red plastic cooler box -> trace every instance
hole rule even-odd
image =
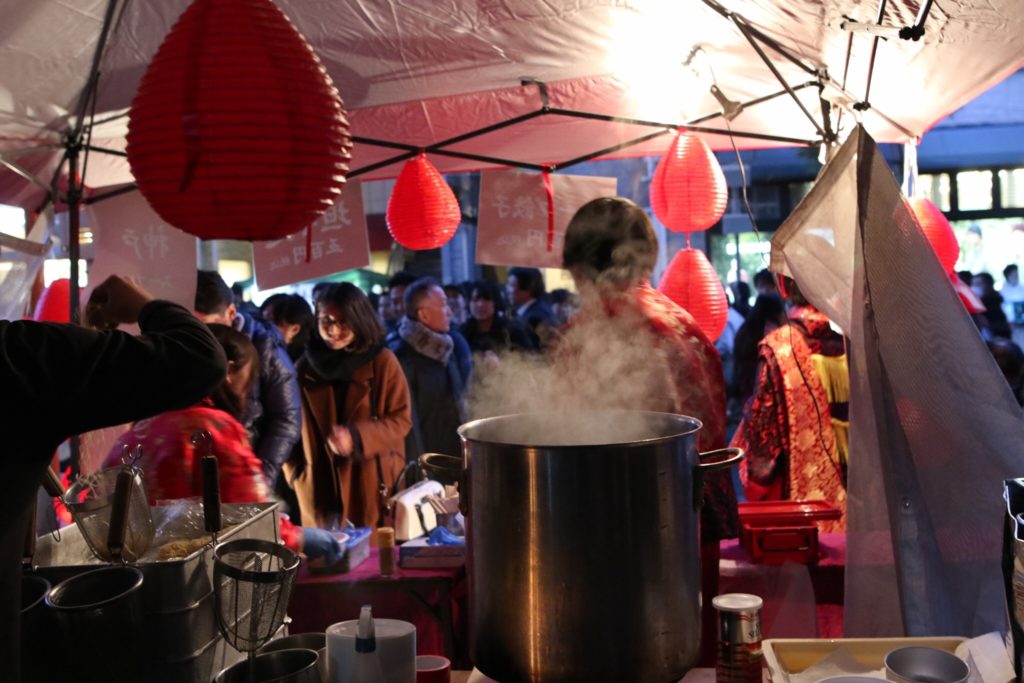
[[[740,544],[754,562],[769,564],[792,562],[808,564],[818,562],[818,530],[814,522],[839,519],[841,515],[840,510],[824,501],[816,500],[788,501],[764,501],[739,503],[738,509],[741,526]]]

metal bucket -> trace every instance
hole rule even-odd
[[[679,680],[695,663],[699,655],[701,624],[699,544],[699,511],[704,472],[736,464],[744,455],[737,448],[698,454],[695,440],[702,423],[687,416],[634,411],[605,411],[555,416],[532,414],[502,416],[469,422],[458,429],[463,441],[468,503],[468,567],[470,583],[471,657],[480,672],[504,683],[618,682],[630,680],[658,683]],[[700,462],[728,455],[723,461]]]
[[[317,667],[323,681],[327,681],[327,643],[326,632],[310,632],[290,635],[271,641],[260,649],[259,653],[264,653],[290,649],[306,649],[316,651],[318,655]]]
[[[46,603],[55,611],[65,645],[71,649],[69,657],[75,664],[75,670],[81,681],[135,681],[140,674],[141,666],[142,632],[144,628],[141,587],[144,579],[142,572],[135,567],[111,566],[80,574],[64,581],[50,590],[46,597]]]

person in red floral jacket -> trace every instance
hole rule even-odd
[[[698,435],[699,450],[708,451],[725,447],[726,395],[720,355],[689,313],[649,285],[649,280],[658,256],[658,244],[650,219],[640,207],[625,198],[609,197],[592,200],[578,210],[567,226],[563,250],[563,267],[570,271],[584,301],[578,314],[563,331],[556,351],[569,354],[605,383],[603,395],[617,397],[623,405],[602,406],[662,411],[692,416],[704,423]],[[713,661],[716,630],[711,600],[718,590],[719,540],[738,535],[737,500],[729,470],[718,470],[705,474],[701,520],[701,547],[703,608],[702,619],[703,642],[702,663]]]
[[[192,435],[203,430],[210,435],[210,452],[218,458],[221,499],[224,503],[264,502],[270,500],[271,492],[264,476],[261,462],[252,450],[247,431],[240,421],[249,387],[258,371],[258,359],[256,349],[246,335],[224,325],[208,324],[210,329],[223,348],[228,360],[228,371],[225,379],[212,394],[194,406],[164,413],[137,422],[119,438],[106,458],[105,467],[119,467],[124,447],[134,449],[141,444],[143,455],[137,465],[141,467],[150,503],[202,495],[201,453],[192,443]],[[326,531],[299,527],[282,518],[281,538],[290,549],[303,552],[310,558],[325,556],[329,565],[342,554],[336,539]]]

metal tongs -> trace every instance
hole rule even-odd
[[[212,535],[214,545],[218,544],[218,535],[222,528],[221,501],[221,495],[219,483],[219,470],[217,458],[212,452],[212,436],[207,430],[198,430],[191,435],[191,442],[196,450],[196,454],[201,457],[203,508],[205,530]]]

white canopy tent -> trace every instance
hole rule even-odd
[[[505,165],[562,164],[588,156],[609,157],[659,154],[668,145],[670,127],[691,122],[717,150],[730,148],[729,130],[740,147],[806,144],[844,136],[858,117],[876,141],[899,143],[922,135],[932,124],[1016,70],[1024,60],[1024,15],[1017,0],[964,0],[920,3],[912,0],[512,0],[487,2],[282,0],[278,3],[314,47],[345,99],[356,141],[351,172],[369,179],[395,176],[401,164],[387,161],[425,147],[442,173]],[[0,35],[0,154],[6,166],[0,174],[0,202],[36,208],[49,192],[70,133],[84,136],[93,148],[82,182],[93,190],[132,182],[123,155],[128,106],[149,60],[188,2],[184,0],[7,0]],[[922,39],[900,40],[895,30],[916,25],[921,14]],[[94,68],[98,71],[95,103],[84,96]],[[493,126],[494,132],[456,140]]]

